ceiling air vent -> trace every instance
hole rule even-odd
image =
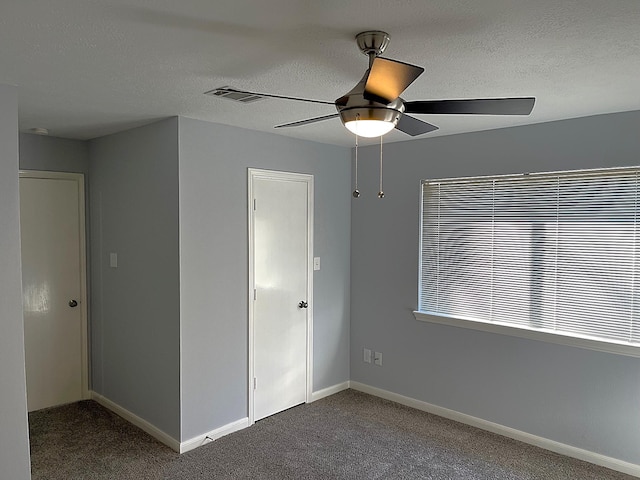
[[[255,102],[266,98],[255,94],[239,91],[229,86],[225,86],[209,91],[205,92],[205,95],[215,96],[243,103],[250,103]]]

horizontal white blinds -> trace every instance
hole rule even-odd
[[[420,297],[419,311],[483,321],[497,322],[572,335],[630,343],[640,342],[639,294],[637,222],[638,196],[638,169],[616,169],[610,170],[427,181],[423,183]]]

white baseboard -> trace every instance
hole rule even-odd
[[[184,453],[216,440],[224,436],[243,429],[249,427],[249,421],[248,417],[245,417],[204,434],[199,435],[188,440],[180,443],[179,453]]]
[[[631,463],[565,444],[521,431],[462,413],[388,391],[357,382],[351,381],[350,388],[420,410],[488,431],[567,456],[575,458],[631,475],[640,477],[640,465]]]
[[[181,446],[180,442],[150,423],[127,410],[114,402],[95,392],[91,391],[91,398],[98,403],[141,429],[173,450],[177,452],[181,452]]]
[[[323,389],[315,392],[312,392],[310,400],[310,403],[321,399],[339,392],[350,388],[350,381],[346,381]]]

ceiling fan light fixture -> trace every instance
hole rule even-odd
[[[361,137],[373,138],[382,136],[391,131],[395,126],[393,123],[381,120],[356,120],[345,123],[346,128],[353,133]]]
[[[381,108],[368,107],[364,108],[347,108],[340,111],[341,120],[346,128],[357,136],[370,138],[383,136],[395,128],[401,115],[400,111],[390,108]]]

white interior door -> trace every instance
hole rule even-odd
[[[23,289],[27,401],[29,411],[77,401],[84,397],[86,388],[86,332],[85,328],[83,238],[84,234],[82,184],[80,176],[68,174],[58,178],[35,178],[33,173],[21,173],[20,188]]]
[[[270,172],[264,177],[254,176],[250,189],[253,195],[252,227],[253,239],[253,277],[255,290],[253,304],[253,421],[258,420],[306,401],[309,370],[309,326],[311,308],[310,289],[310,213],[311,175],[281,174]]]

